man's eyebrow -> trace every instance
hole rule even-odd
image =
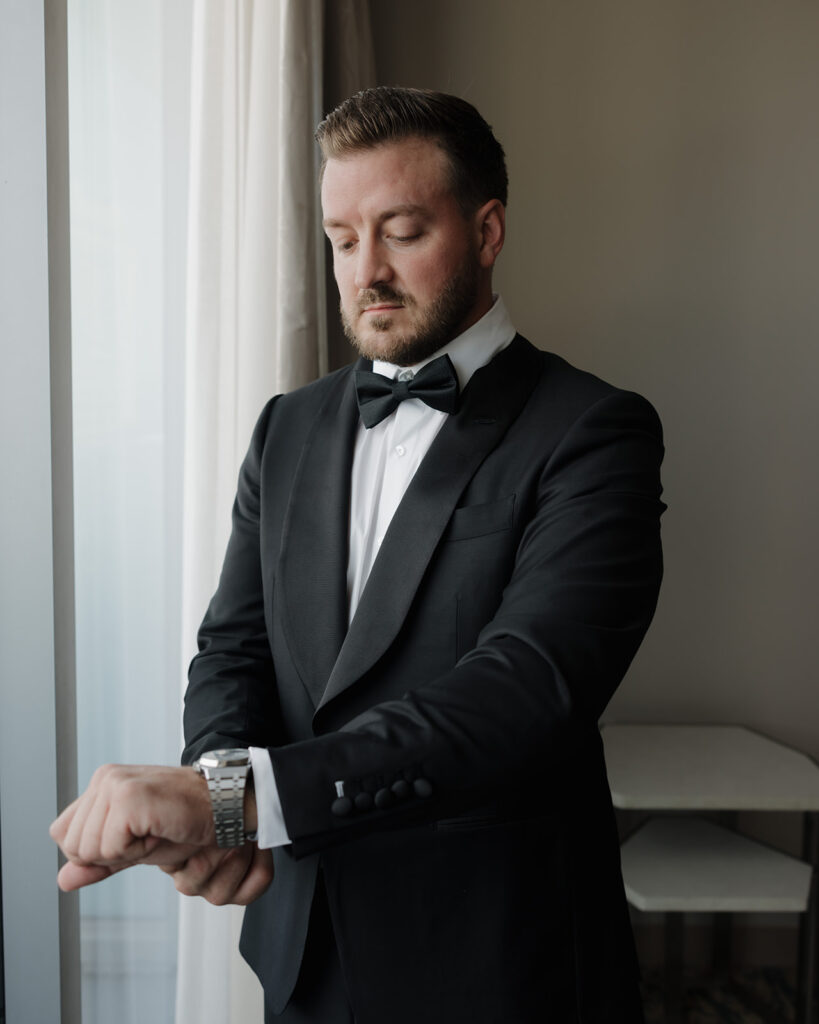
[[[409,216],[421,214],[426,214],[425,208],[417,204],[404,204],[389,209],[382,214],[378,219],[382,222],[398,216]]]
[[[378,220],[382,223],[392,218],[399,216],[426,215],[426,208],[417,204],[404,204],[392,207],[380,214]],[[323,228],[343,228],[349,226],[346,222],[332,218],[327,218],[323,220]]]

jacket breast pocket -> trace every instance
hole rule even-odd
[[[509,529],[513,524],[515,493],[503,498],[492,502],[455,508],[446,535],[446,541],[454,541],[477,537]]]

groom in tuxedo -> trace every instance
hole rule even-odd
[[[201,628],[186,700],[186,759],[200,769],[108,770],[58,822],[54,832],[71,859],[61,883],[71,888],[135,860],[162,861],[181,891],[248,905],[240,948],[264,985],[267,1022],[334,1024],[502,1024],[635,1024],[642,1020],[635,958],[620,874],[618,845],[597,723],[652,620],[661,574],[660,425],[650,405],[534,346],[517,333],[501,298],[492,293],[492,271],[504,243],[507,178],[503,150],[477,110],[456,96],[380,87],[355,95],[330,114],[316,132],[324,157],[320,192],[346,333],[361,355],[357,363],[295,392],[272,399],[261,414],[241,470],[224,570]],[[88,821],[104,832],[100,800],[129,821],[109,831],[128,840],[93,846]],[[246,821],[227,820],[223,803],[241,793]]]

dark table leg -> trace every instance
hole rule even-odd
[[[804,814],[803,849],[803,858],[812,865],[813,870],[808,908],[801,918],[800,929],[797,1002],[797,1024],[819,1024],[819,992],[817,988],[817,974],[819,970],[819,882],[816,877],[819,872],[819,815],[815,811]]]
[[[728,912],[721,912],[714,915],[713,969],[715,975],[729,977],[733,964],[733,915]],[[734,832],[738,832],[738,813],[734,811],[722,811],[717,815],[718,824]]]
[[[665,915],[664,930],[664,1002],[666,1024],[683,1024],[684,1019],[683,1002],[684,933],[684,918],[681,912],[667,912]]]

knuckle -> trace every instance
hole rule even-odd
[[[132,770],[125,769],[123,766],[115,766],[115,771],[112,772],[112,779],[123,793],[128,797],[135,796],[145,789],[146,779],[144,775],[136,773]]]
[[[104,783],[107,778],[110,774],[114,766],[110,764],[102,764],[94,772],[91,778],[91,785],[96,784],[98,785]]]
[[[183,895],[188,896],[195,896],[200,895],[198,888],[189,877],[182,875],[184,876],[175,876],[174,879],[175,888]]]
[[[122,849],[116,843],[109,839],[103,838],[99,844],[98,852],[99,858],[103,861],[113,861],[122,857],[123,853]]]
[[[92,843],[81,839],[75,846],[72,852],[74,855],[72,858],[76,863],[85,864],[93,863],[94,859],[100,859],[100,852]]]

